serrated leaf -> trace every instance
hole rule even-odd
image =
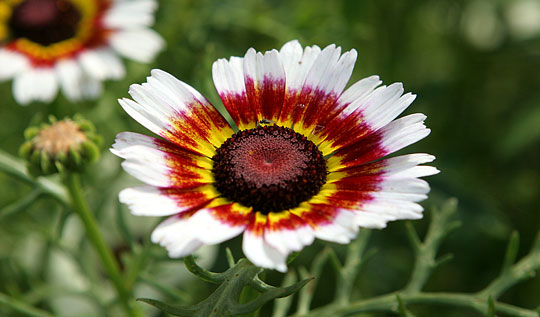
[[[262,306],[269,301],[278,298],[286,297],[298,291],[314,278],[309,278],[298,282],[290,286],[282,288],[275,288],[264,293],[260,296],[254,300],[248,303],[244,304],[239,304],[233,307],[232,308],[232,314],[244,314],[252,312],[256,310]]]
[[[176,316],[190,317],[195,316],[197,311],[196,307],[192,307],[178,306],[170,305],[157,300],[145,298],[138,298],[137,300],[151,305],[169,314]]]

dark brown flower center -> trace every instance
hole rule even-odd
[[[24,0],[14,8],[9,23],[11,34],[14,38],[26,38],[29,40],[46,46],[52,44],[57,43],[76,36],[77,28],[81,19],[81,14],[76,6],[69,1],[65,0]]]
[[[215,180],[214,186],[225,198],[252,207],[256,210],[266,214],[294,208],[317,194],[326,181],[327,173],[326,161],[317,146],[305,137],[291,129],[273,125],[275,126],[263,126],[238,132],[224,142],[213,157],[213,173]]]

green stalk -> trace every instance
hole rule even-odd
[[[47,312],[31,306],[24,302],[8,296],[0,292],[0,305],[4,305],[26,316],[33,317],[54,317],[53,315]]]
[[[74,211],[77,213],[84,225],[88,238],[97,252],[104,267],[117,292],[119,298],[128,316],[143,316],[141,312],[131,303],[131,292],[126,289],[118,264],[115,259],[111,250],[104,240],[100,232],[95,218],[88,206],[82,192],[79,175],[75,173],[66,173],[65,178],[65,183],[68,190]]]
[[[396,293],[393,293],[364,300],[360,300],[346,305],[342,305],[332,304],[315,309],[300,316],[307,317],[346,316],[351,316],[362,313],[389,312],[399,313],[399,304],[396,298]],[[471,294],[449,293],[400,293],[403,304],[409,305],[414,304],[427,304],[468,308],[483,314],[487,314],[489,308],[487,300],[475,296]],[[507,315],[519,317],[537,317],[539,313],[530,310],[499,302],[494,302],[495,312]]]
[[[33,178],[28,173],[24,161],[15,157],[4,151],[0,150],[0,170],[11,176],[19,179],[39,189],[43,192],[52,196],[63,203],[67,203],[67,196],[64,188],[56,182],[44,177]]]

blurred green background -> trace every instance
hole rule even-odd
[[[410,1],[392,0],[212,1],[162,0],[158,9],[155,28],[166,40],[168,46],[151,66],[127,61],[127,76],[124,80],[106,83],[104,93],[99,100],[72,104],[61,96],[51,105],[37,103],[26,107],[18,106],[11,96],[11,82],[0,83],[0,149],[15,155],[23,139],[23,130],[32,122],[53,114],[59,117],[81,113],[94,122],[104,139],[102,160],[88,171],[86,182],[91,203],[103,222],[103,229],[120,254],[126,247],[116,221],[116,194],[121,188],[138,183],[120,170],[120,160],[107,153],[116,133],[128,130],[150,134],[123,112],[115,99],[126,97],[129,84],[143,82],[152,67],[164,69],[199,90],[215,104],[221,104],[211,81],[211,63],[218,58],[243,55],[250,46],[262,51],[277,48],[292,39],[299,39],[302,44],[324,46],[335,43],[345,50],[358,49],[358,59],[350,84],[371,74],[379,74],[384,83],[403,82],[406,90],[419,95],[406,113],[420,112],[427,115],[427,126],[433,130],[429,137],[399,153],[427,152],[438,156],[434,163],[442,172],[428,179],[432,187],[430,198],[422,204],[428,209],[449,197],[458,197],[458,215],[463,224],[443,245],[442,253],[454,252],[454,259],[437,270],[426,287],[429,291],[470,292],[480,290],[499,273],[508,237],[514,229],[521,234],[520,256],[526,253],[540,225],[540,0],[466,0]],[[49,272],[52,252],[58,247],[50,240],[64,219],[69,221],[70,215],[48,197],[15,212],[5,209],[32,191],[27,185],[0,172],[0,291],[18,296],[47,309],[55,309],[45,295],[31,293],[38,287],[55,283]],[[412,253],[406,241],[403,223],[391,223],[387,229],[374,232],[368,247],[379,250],[364,267],[358,281],[354,298],[363,298],[395,290],[406,284],[412,265]],[[520,284],[506,293],[502,301],[529,308],[540,306],[540,277]],[[412,307],[419,316],[478,316],[467,310],[435,307]],[[316,294],[314,306],[324,305],[332,299],[333,273],[329,270]],[[191,291],[194,300],[202,298],[212,288],[201,281],[187,280],[170,286]],[[121,209],[141,241],[145,240],[158,219],[140,222]],[[303,251],[291,267],[308,264],[324,244],[319,242]],[[224,249],[220,248],[213,270],[226,269]],[[227,243],[237,258],[241,256],[239,238]],[[283,275],[271,271],[267,276],[270,282],[279,283]],[[422,233],[429,222],[420,219],[414,223]],[[79,239],[72,243],[88,253],[89,247]],[[271,305],[266,305],[260,316],[270,316]],[[163,258],[166,252],[156,247],[155,252]],[[183,270],[181,261],[168,261]],[[340,255],[342,246],[332,245]],[[149,268],[149,275],[158,270]]]

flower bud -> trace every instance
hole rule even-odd
[[[95,133],[95,129],[93,125],[90,121],[84,119],[79,115],[75,115],[73,119],[67,118],[59,121],[53,116],[49,117],[49,123],[44,123],[37,127],[33,126],[26,129],[24,135],[26,140],[19,149],[19,153],[28,163],[28,169],[31,174],[35,176],[52,174],[64,171],[72,171],[76,172],[81,171],[84,167],[97,160],[99,156],[99,145],[101,142],[101,137]]]

